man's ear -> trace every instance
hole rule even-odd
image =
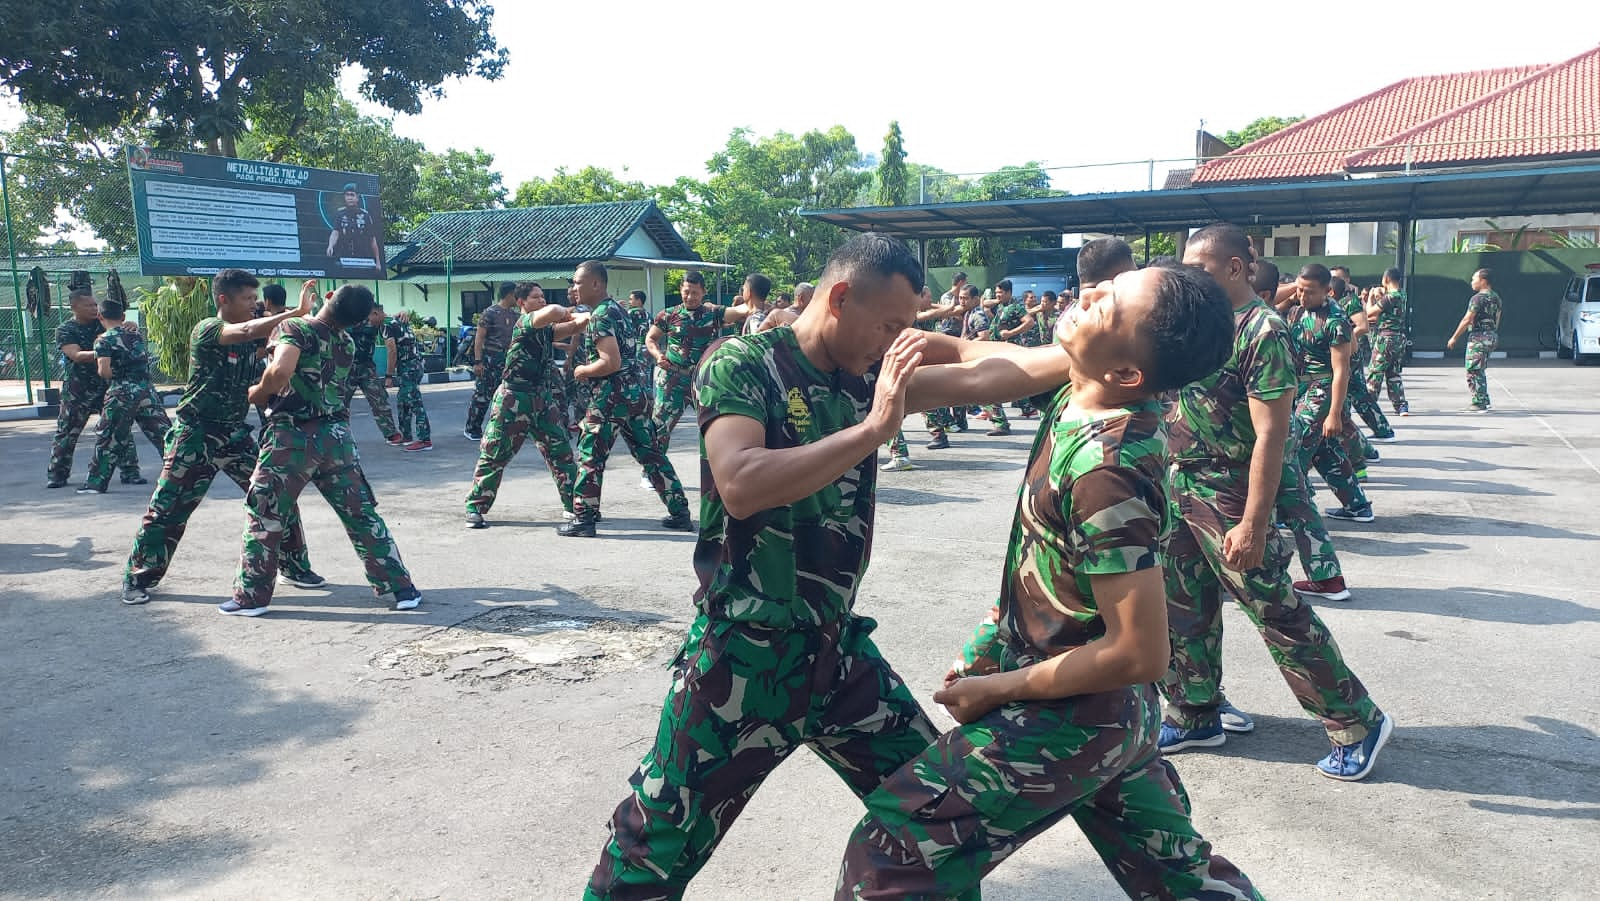
[[[850,289],[849,283],[840,279],[829,286],[826,302],[830,313],[837,318],[842,312],[842,305]]]
[[[1145,374],[1141,368],[1134,366],[1119,366],[1108,371],[1105,376],[1107,383],[1118,390],[1131,391],[1137,391],[1142,389],[1146,383]]]

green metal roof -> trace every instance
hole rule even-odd
[[[574,273],[571,268],[557,270],[553,269],[538,270],[518,269],[508,269],[489,271],[454,271],[447,276],[444,272],[426,271],[414,271],[394,277],[389,281],[419,285],[443,285],[448,282],[456,286],[469,285],[474,282],[495,283],[505,281],[519,282],[524,281],[560,281],[564,286]]]
[[[630,236],[642,228],[655,242],[664,257],[693,260],[698,257],[652,200],[434,213],[408,236],[408,246],[389,260],[391,266],[402,273],[413,269],[442,270],[448,250],[453,247],[455,269],[485,268],[552,269],[589,259],[605,259],[615,256]]]

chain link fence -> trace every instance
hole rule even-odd
[[[67,296],[75,272],[86,275],[97,297],[104,297],[110,273],[116,271],[131,302],[137,302],[137,287],[156,288],[161,280],[140,276],[131,192],[126,169],[122,162],[95,158],[65,159],[0,153],[0,299],[0,406],[50,402],[61,380],[64,362],[54,343],[55,328],[71,317]]]

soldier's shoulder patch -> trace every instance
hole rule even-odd
[[[790,387],[787,396],[787,406],[788,422],[799,432],[808,431],[811,424],[811,413],[804,393],[799,387]]]

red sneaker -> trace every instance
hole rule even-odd
[[[387,444],[391,446],[404,446],[410,442],[399,433],[396,433],[385,438]]]
[[[1342,575],[1319,581],[1297,581],[1293,583],[1293,588],[1298,594],[1315,596],[1332,601],[1342,601],[1349,600],[1351,596]]]
[[[410,452],[431,451],[433,446],[431,441],[418,440],[404,446],[403,450]]]

